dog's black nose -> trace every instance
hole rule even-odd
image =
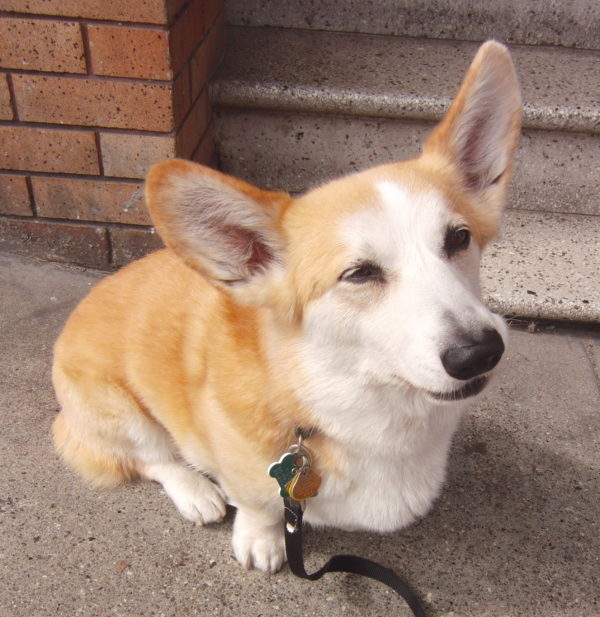
[[[454,344],[443,352],[440,357],[445,370],[452,377],[462,380],[466,380],[491,370],[499,361],[505,349],[502,338],[495,329],[485,329],[478,336],[464,335],[457,339]]]

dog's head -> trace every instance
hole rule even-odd
[[[448,113],[428,139],[418,159],[386,165],[330,182],[295,200],[284,193],[266,191],[194,163],[177,160],[164,162],[151,169],[147,182],[147,200],[155,225],[162,238],[184,261],[230,293],[239,302],[270,307],[277,319],[298,329],[307,352],[326,363],[329,356],[342,369],[371,383],[401,384],[438,400],[456,400],[479,392],[485,384],[487,373],[496,365],[504,349],[505,328],[502,320],[484,307],[479,298],[479,262],[481,252],[498,228],[520,127],[521,98],[512,62],[504,46],[490,41],[480,48]]]

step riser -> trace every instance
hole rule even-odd
[[[271,26],[418,37],[480,41],[489,38],[501,39],[507,43],[537,45],[553,45],[594,49],[600,49],[600,3],[596,0],[574,0],[567,2],[545,0],[534,2],[516,2],[508,0],[480,0],[475,3],[468,0],[429,0],[425,2],[410,0],[375,0],[369,3],[362,0],[319,0],[226,0],[229,22],[238,25]]]
[[[329,179],[376,165],[413,157],[419,155],[421,144],[434,124],[414,121],[328,115],[296,114],[221,108],[215,111],[215,127],[221,170],[267,188],[281,189],[296,193],[304,191]],[[526,130],[522,137],[512,182],[509,203],[512,208],[552,212],[600,215],[600,135],[551,131]]]

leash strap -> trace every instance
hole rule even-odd
[[[309,575],[305,569],[303,556],[302,535],[303,511],[301,503],[289,498],[284,498],[285,520],[285,540],[288,563],[293,574],[299,577],[313,581],[319,579],[328,572],[346,572],[356,574],[376,580],[388,586],[404,599],[415,617],[427,617],[419,599],[406,583],[396,575],[394,571],[368,559],[351,555],[334,555],[321,569]]]

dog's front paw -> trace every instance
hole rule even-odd
[[[183,517],[195,523],[202,525],[219,521],[225,516],[226,510],[225,504],[226,498],[220,487],[201,474],[177,463],[168,462],[148,464],[143,468],[143,476],[161,483],[165,491],[174,503]]]
[[[285,542],[282,524],[279,520],[275,523],[269,518],[242,510],[238,510],[234,524],[233,537],[233,546],[234,554],[239,563],[246,569],[255,568],[270,573],[277,572],[282,566],[285,560]]]
[[[171,491],[170,495],[183,517],[199,525],[209,524],[222,520],[226,512],[224,495],[220,488],[206,478],[196,473],[194,479],[180,484],[176,489]]]

